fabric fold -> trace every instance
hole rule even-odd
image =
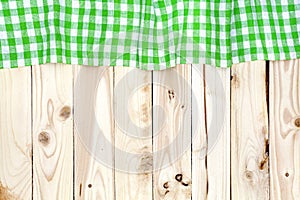
[[[129,66],[147,70],[160,70],[176,66],[178,64],[197,64],[202,63],[220,67],[229,67],[233,64],[253,60],[288,60],[300,57],[300,0],[270,0],[246,0],[242,1],[222,0],[215,1],[201,0],[112,0],[86,0],[35,0],[27,1],[11,0],[0,2],[0,68],[9,68],[49,63],[60,63],[96,66]]]

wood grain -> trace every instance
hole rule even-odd
[[[171,69],[153,72],[153,79],[154,83],[153,88],[153,104],[156,108],[153,107],[153,151],[154,155],[153,159],[155,173],[154,171],[153,189],[154,199],[191,199],[192,192],[191,177],[191,65],[178,65],[175,69]]]
[[[192,198],[198,200],[207,199],[208,193],[208,180],[207,157],[207,128],[206,120],[205,89],[205,82],[204,78],[205,74],[204,65],[193,65],[192,70],[192,89],[193,93],[192,100],[192,131],[194,131],[192,141]]]
[[[205,98],[206,114],[207,140],[207,171],[208,189],[209,187],[207,198],[212,200],[219,199],[221,200],[230,199],[230,71],[229,69],[212,67],[212,66],[205,65]],[[195,176],[197,176],[197,170],[195,170]],[[196,191],[197,186],[195,188]]]
[[[266,69],[264,61],[254,61],[235,65],[232,67],[231,94],[231,175],[232,199],[269,199],[269,179],[268,156],[268,122],[266,94]]]
[[[113,68],[81,66],[76,66],[74,69],[74,108],[75,154],[75,199],[115,199],[114,178],[114,130],[113,107]]]
[[[0,72],[0,149],[0,199],[32,199],[32,153],[31,130],[31,67],[25,67],[27,68],[8,69],[1,69]]]
[[[60,64],[47,64],[45,65],[33,66],[32,73],[32,100],[33,150],[33,199],[72,199],[73,195],[73,121],[72,108],[73,106],[72,67]]]
[[[152,107],[151,71],[143,71],[138,69],[119,67],[115,67],[115,87],[114,94],[115,124],[115,145],[116,149],[115,154],[116,172],[115,176],[116,194],[116,199],[123,200],[141,199],[146,200],[152,200],[152,118],[151,105]]]
[[[300,130],[300,63],[298,58],[297,60],[285,61],[278,61],[270,62],[270,99],[269,103],[270,107],[270,155],[271,199],[300,199],[300,136],[299,138]]]

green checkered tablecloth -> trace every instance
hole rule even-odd
[[[254,60],[288,60],[300,57],[300,0],[168,0],[73,0],[0,0],[0,68],[8,68],[22,66],[27,66],[45,63],[57,63],[78,64],[102,66],[129,66],[151,70],[159,70],[186,63],[204,63],[220,67],[228,67],[235,63]]]

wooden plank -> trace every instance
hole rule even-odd
[[[193,90],[192,103],[192,117],[193,121],[192,126],[192,130],[194,131],[192,143],[192,160],[193,188],[192,192],[193,199],[230,199],[230,103],[230,69],[218,68],[208,66],[198,65],[194,65],[192,69],[192,86]]]
[[[254,61],[235,65],[232,67],[231,94],[231,175],[232,199],[269,199],[269,179],[268,156],[268,122],[266,94],[266,69],[264,61]]]
[[[76,66],[74,69],[74,121],[75,133],[74,137],[75,141],[75,199],[114,199],[115,194],[114,185],[114,130],[113,107],[113,68],[82,66]]]
[[[47,64],[45,65],[33,66],[32,73],[32,101],[33,145],[33,199],[72,199],[73,195],[73,119],[72,115],[73,89],[72,85],[73,79],[71,66],[59,64]]]
[[[153,72],[153,79],[154,83],[153,88],[153,115],[153,164],[155,172],[154,171],[153,189],[154,199],[191,199],[192,192],[191,179],[191,65],[180,65],[175,68],[166,70]]]
[[[192,141],[192,199],[200,200],[207,199],[208,193],[208,184],[207,163],[206,150],[207,144],[206,115],[205,96],[204,77],[205,73],[204,69],[204,65],[193,65],[192,70],[192,89],[193,93],[192,100],[192,130],[194,131]]]
[[[230,69],[222,68],[218,68],[205,65],[205,95],[206,115],[207,137],[207,168],[208,184],[209,188],[207,198],[212,200],[217,199],[230,199]],[[197,171],[195,171],[195,175],[197,175]]]
[[[270,171],[271,178],[270,182],[271,186],[271,199],[300,199],[300,97],[300,63],[298,58],[297,60],[283,61],[278,61],[270,62],[270,71],[269,75],[270,85],[269,103],[270,107]]]
[[[31,124],[31,67],[25,67],[27,68],[9,69],[1,69],[0,74],[0,148],[0,199],[31,199],[32,195],[32,159]]]
[[[151,71],[145,71],[137,69],[120,67],[115,67],[114,107],[115,111],[115,148],[115,158],[116,172],[115,176],[116,194],[116,199],[129,200],[135,199],[152,200],[152,120],[151,103],[152,105]]]

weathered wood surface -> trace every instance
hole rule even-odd
[[[114,90],[115,128],[115,170],[116,199],[129,200],[135,199],[152,200],[152,114],[151,110],[152,104],[152,90],[151,81],[152,73],[149,71],[143,71],[136,69],[119,67],[115,67]]]
[[[230,71],[223,68],[217,68],[210,66],[205,66],[204,74],[206,87],[205,92],[206,120],[208,145],[207,154],[207,170],[209,189],[207,199],[230,199]],[[197,175],[197,171],[195,171],[195,175]],[[195,191],[196,190],[197,186],[196,184]]]
[[[113,99],[113,68],[91,68],[87,66],[75,66],[74,69],[74,123],[75,157],[75,199],[114,199],[115,194],[114,183],[114,172],[113,167],[108,164],[114,164],[114,147],[112,146],[103,147],[104,143],[100,138],[104,136],[111,145],[114,141]],[[101,159],[104,154],[108,162],[101,162]]]
[[[153,189],[154,199],[191,199],[192,191],[191,178],[191,65],[180,65],[175,69],[171,69],[163,71],[157,71],[153,72],[153,80],[155,84],[153,87],[153,105],[159,107],[153,111],[153,152],[155,153],[153,159],[154,172]]]
[[[300,121],[300,64],[299,60],[272,62],[270,62],[270,92],[269,97],[270,106],[269,110],[270,122],[270,161],[271,159],[270,167],[271,199],[286,199],[293,200],[300,199]]]
[[[248,62],[244,64],[240,64],[232,66],[231,95],[231,175],[232,199],[269,199],[269,178],[268,155],[267,147],[268,143],[268,124],[266,84],[266,66],[264,61],[256,61],[254,62]]]
[[[8,70],[6,69],[0,70],[0,199],[31,199],[32,193],[32,158],[31,125],[31,67],[26,68],[21,68]]]
[[[73,195],[73,116],[72,112],[73,104],[73,86],[72,66],[59,64],[46,64],[48,65],[33,66],[32,71],[32,117],[33,161],[33,199],[66,199],[72,199]]]
[[[192,84],[193,90],[192,103],[192,117],[193,121],[192,126],[192,130],[194,134],[192,142],[192,179],[193,187],[192,194],[193,199],[230,199],[230,111],[230,71],[225,69],[215,68],[210,66],[196,65],[192,69]]]
[[[235,65],[230,69],[226,69],[203,66],[180,65],[175,68],[161,71],[147,72],[131,68],[115,67],[108,68],[103,67],[74,66],[59,64],[50,64],[0,71],[0,199],[169,199],[300,199],[300,141],[299,137],[300,117],[299,88],[300,76],[300,68],[299,59],[290,61],[272,61],[269,66],[263,61],[248,62]]]

